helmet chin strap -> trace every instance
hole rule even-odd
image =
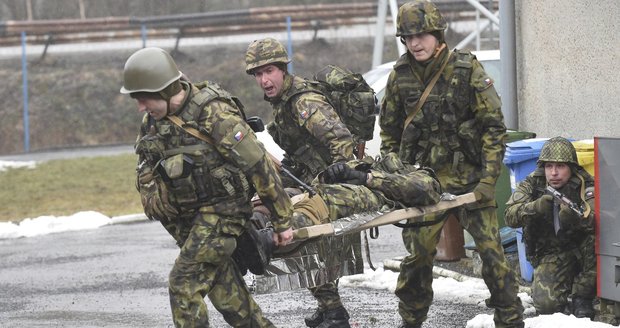
[[[166,116],[168,116],[170,113],[170,102],[172,97],[170,96],[165,92],[164,93],[165,88],[164,90],[158,92],[159,96],[164,100],[166,101],[167,108],[166,112]]]

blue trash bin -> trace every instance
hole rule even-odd
[[[506,152],[504,158],[504,164],[510,169],[510,181],[512,192],[516,189],[517,183],[523,180],[532,172],[537,168],[536,164],[542,147],[549,138],[533,138],[512,142],[507,144]],[[526,258],[525,249],[522,239],[522,228],[516,229],[517,250],[519,257],[519,263],[522,278],[526,281],[531,282],[533,277],[533,267]]]

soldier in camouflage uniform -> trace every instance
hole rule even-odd
[[[273,212],[272,223],[275,229],[273,236],[267,236],[274,244],[285,245],[293,239],[290,221],[292,206],[285,192],[274,166],[253,132],[244,120],[241,103],[214,83],[204,82],[198,86],[181,79],[182,74],[169,54],[160,48],[144,48],[129,56],[124,69],[124,83],[120,93],[128,94],[137,101],[138,110],[145,113],[135,149],[139,157],[137,185],[146,215],[151,219],[158,220],[177,242],[180,252],[169,275],[169,293],[173,320],[176,327],[209,327],[209,320],[204,297],[208,296],[214,306],[233,327],[274,327],[252,298],[238,269],[231,256],[237,245],[237,240],[246,232],[252,211],[251,198],[255,191]]]
[[[300,197],[298,201],[294,196],[294,211],[292,223],[295,228],[330,222],[359,213],[375,211],[382,209],[390,210],[400,208],[431,205],[439,202],[441,194],[441,188],[437,178],[431,169],[403,163],[394,152],[376,160],[367,157],[363,160],[355,160],[344,163],[337,163],[330,166],[313,181],[313,186],[320,197]]]
[[[522,227],[527,257],[534,267],[534,278],[532,286],[532,295],[534,306],[539,314],[549,314],[557,312],[571,313],[578,317],[594,317],[592,302],[596,292],[596,271],[594,215],[594,178],[578,164],[576,152],[572,143],[564,138],[557,137],[549,140],[543,146],[537,163],[539,167],[524,179],[518,186],[508,202],[505,212],[506,223],[513,227]],[[555,201],[550,194],[545,192],[546,186],[551,186],[575,203],[585,209],[583,216],[570,209],[566,204]],[[568,307],[568,296],[572,297],[572,308]]]
[[[290,62],[288,55],[283,45],[272,37],[252,42],[249,46],[246,55],[246,72],[255,77],[258,84],[264,91],[265,100],[272,104],[274,121],[268,125],[268,130],[273,139],[286,152],[282,163],[292,169],[290,171],[303,181],[309,183],[331,163],[353,160],[354,142],[351,133],[341,121],[338,115],[326,97],[310,86],[305,79],[288,73],[286,64]]]
[[[347,217],[347,221],[342,221],[344,230],[351,222],[354,227],[355,215],[368,213],[377,215],[377,211],[389,211],[395,209],[436,204],[440,200],[441,190],[440,184],[432,170],[402,163],[396,154],[392,153],[376,161],[368,157],[361,161],[355,160],[345,163],[336,163],[320,174],[312,185],[318,196],[311,197],[306,193],[292,197],[294,209],[292,223],[295,229],[318,224],[323,224]],[[345,249],[334,241],[329,249],[330,256],[319,269],[311,266],[308,270],[299,273],[295,268],[299,265],[299,261],[281,261],[264,278],[262,285],[277,285],[280,276],[284,276],[281,281],[308,281],[316,279],[315,276],[324,274],[332,276],[344,271],[346,266],[355,265],[355,263],[344,261],[331,261],[331,258],[344,257]],[[269,212],[259,206],[255,208],[253,222],[263,222],[268,221]],[[301,246],[294,243],[289,246],[277,248],[275,255],[289,254]],[[304,240],[301,245],[308,244]],[[275,276],[273,272],[280,273]]]
[[[289,74],[286,67],[290,61],[285,48],[280,42],[272,38],[267,38],[251,42],[245,56],[246,72],[255,77],[257,83],[264,92],[264,99],[272,104],[274,121],[267,126],[268,131],[275,141],[285,152],[282,164],[303,182],[309,183],[331,163],[353,160],[354,141],[351,134],[325,96],[310,86],[305,79]],[[349,315],[343,306],[338,291],[336,280],[310,289],[319,304],[318,309],[313,314],[305,317],[306,326],[323,328],[334,327],[349,327]],[[358,236],[346,236],[347,243],[354,244],[350,252],[355,253],[356,247],[361,255],[360,240]],[[286,186],[298,186],[293,182],[287,182],[283,177]]]
[[[435,5],[428,1],[418,0],[406,3],[399,8],[396,34],[409,51],[398,59],[389,77],[379,119],[382,139],[381,153],[396,152],[405,163],[415,163],[432,168],[438,176],[444,191],[458,195],[474,191],[478,202],[458,211],[457,215],[461,224],[473,237],[482,260],[482,275],[492,296],[485,303],[495,310],[495,327],[523,327],[523,307],[517,295],[517,284],[515,274],[508,264],[503,252],[496,213],[495,184],[501,168],[504,151],[505,128],[499,98],[490,79],[482,66],[471,53],[459,50],[449,51],[443,35],[447,24]],[[448,213],[435,216],[440,223],[428,227],[403,229],[403,241],[411,254],[403,260],[395,292],[399,299],[399,312],[403,320],[402,327],[422,327],[433,299],[432,280],[432,266],[440,233]],[[436,75],[437,79],[427,98],[422,95]]]

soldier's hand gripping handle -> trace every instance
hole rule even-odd
[[[535,216],[537,217],[544,216],[548,215],[552,213],[553,205],[553,196],[546,194],[539,198],[524,204],[523,210],[526,218],[530,219]]]
[[[293,239],[293,230],[294,229],[290,228],[286,230],[279,233],[276,233],[273,235],[276,246],[283,246],[287,245],[291,243]]]

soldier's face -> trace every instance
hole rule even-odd
[[[544,166],[546,179],[549,185],[554,188],[561,188],[567,183],[570,178],[572,174],[570,167],[568,164],[560,162],[546,162]]]
[[[146,112],[152,117],[156,120],[160,120],[164,118],[167,114],[167,102],[160,98],[150,97],[135,97],[137,105],[139,112]]]
[[[416,61],[420,62],[424,62],[430,59],[434,55],[435,51],[439,44],[437,38],[430,33],[419,33],[417,34],[404,36],[405,43],[408,50],[414,57]]]
[[[276,65],[270,64],[254,69],[254,75],[257,83],[261,88],[264,92],[265,96],[269,98],[273,98],[281,94],[282,87],[284,82],[284,78],[285,72],[279,69]]]

